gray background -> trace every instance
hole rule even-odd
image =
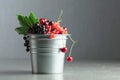
[[[52,20],[56,20],[59,14],[61,9],[63,9],[64,13],[62,18],[63,20],[61,24],[61,25],[66,26],[67,26],[74,39],[76,39],[79,41],[75,47],[74,48],[73,52],[73,56],[75,60],[80,59],[120,59],[120,0],[0,0],[0,59],[4,58],[8,58],[25,59],[29,58],[29,55],[27,54],[23,45],[24,40],[23,42],[22,36],[19,36],[14,30],[15,28],[19,26],[18,22],[16,18],[16,14],[19,14],[28,15],[29,12],[32,11],[35,13],[38,18],[43,17],[45,17]],[[69,45],[70,41],[68,41]]]

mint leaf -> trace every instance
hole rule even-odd
[[[29,28],[27,27],[17,27],[15,30],[18,34],[23,35],[27,35],[28,31]]]
[[[38,21],[38,20],[35,16],[33,12],[30,12],[29,18],[33,24],[37,23]]]
[[[22,26],[15,29],[15,30],[18,34],[27,35],[28,33],[29,28],[33,26],[34,24],[38,22],[38,20],[32,12],[31,12],[29,16],[27,16],[17,15],[17,20],[18,18],[19,24]]]
[[[26,16],[25,16],[24,20],[28,26],[28,27],[32,27],[33,25],[32,21]]]
[[[27,20],[26,21],[25,16],[19,15],[17,15],[17,20],[18,18],[19,23],[21,26],[22,28],[22,26],[29,27],[31,26],[26,22]]]

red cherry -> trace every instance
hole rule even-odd
[[[67,62],[72,62],[73,60],[74,59],[70,56],[69,55],[66,59]]]
[[[43,25],[47,20],[48,19],[42,18],[39,19],[39,24]]]
[[[45,25],[49,25],[49,20],[46,20],[44,24]]]
[[[44,27],[47,29],[51,29],[51,26],[47,25]]]
[[[60,48],[60,51],[66,53],[67,51],[67,47],[62,47],[64,48]]]

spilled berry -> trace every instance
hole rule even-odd
[[[64,53],[68,52],[67,51],[67,47],[63,47],[65,48],[60,48],[60,51]]]
[[[72,62],[73,60],[74,59],[70,56],[69,55],[66,59],[67,62]]]

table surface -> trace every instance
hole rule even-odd
[[[9,59],[3,60],[4,59],[0,60],[0,80],[120,80],[120,61],[82,61],[70,63],[65,63],[64,73],[62,74],[41,74],[37,75],[35,74],[31,74],[31,67],[30,60],[18,60],[14,59],[14,60]]]

